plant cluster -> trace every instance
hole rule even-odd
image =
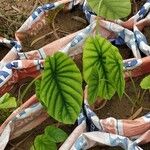
[[[98,96],[99,97],[106,100],[110,100],[117,91],[118,96],[121,98],[124,93],[125,88],[125,84],[123,68],[123,60],[119,52],[118,48],[114,46],[106,39],[97,34],[97,35],[88,37],[84,43],[83,52],[83,73],[81,73],[76,65],[72,59],[68,55],[61,52],[57,52],[52,56],[48,56],[45,60],[44,69],[40,77],[39,76],[35,83],[36,85],[36,95],[38,99],[47,111],[49,115],[59,122],[66,124],[74,124],[81,110],[83,102],[83,90],[82,86],[83,79],[88,86],[88,98],[89,104],[93,104],[96,100]],[[95,12],[98,16],[102,16],[106,19],[114,19],[123,18],[129,15],[131,10],[131,4],[130,0],[122,0],[118,1],[110,0],[88,0],[88,3],[94,13]],[[34,150],[44,150],[49,149],[50,146],[52,150],[57,148],[56,144],[63,142],[67,138],[67,134],[63,131],[53,126],[48,126],[45,130],[44,134],[37,136],[35,140],[31,149]],[[147,76],[140,84],[143,89],[150,89],[150,76]],[[10,101],[14,107],[17,106],[14,99]],[[6,103],[8,103],[9,95],[5,95]],[[0,104],[0,108],[7,106],[3,102],[3,105]],[[0,100],[4,102],[4,96]]]
[[[85,80],[88,86],[88,99],[90,104],[94,103],[97,97],[100,97],[106,100],[110,100],[116,91],[120,97],[124,94],[125,82],[123,72],[123,65],[122,58],[117,48],[105,39],[99,35],[88,37],[88,39],[85,42],[83,50],[83,78],[81,73],[76,65],[72,59],[64,53],[58,52],[52,56],[48,56],[45,61],[44,67],[44,71],[42,73],[41,78],[36,81],[36,94],[39,100],[43,105],[47,111],[49,115],[58,121],[67,124],[73,124],[76,120],[81,110],[82,105],[83,101],[83,96],[82,81]],[[119,1],[107,0],[88,0],[89,5],[94,12],[98,15],[106,18],[107,19],[116,19],[121,18],[126,16],[130,13],[131,7],[130,0],[125,1],[123,0]],[[34,144],[40,145],[40,140],[45,140],[45,136],[41,136],[36,138]],[[39,150],[46,150],[44,148]],[[116,13],[116,9],[118,10]],[[37,146],[37,150],[39,149]]]

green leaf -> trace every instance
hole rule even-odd
[[[114,83],[110,83],[112,82],[104,79],[102,79],[100,78],[100,74],[96,68],[97,67],[93,67],[91,74],[89,78],[88,91],[89,95],[88,100],[89,98],[89,103],[92,104],[95,102],[97,97],[100,97],[104,99],[109,100],[111,99],[115,92],[115,88],[113,84]]]
[[[115,86],[119,97],[122,97],[125,89],[125,81],[124,77],[123,64],[123,60],[117,48],[113,48],[112,50],[111,48],[111,53],[109,53],[107,57],[109,61],[108,61],[106,65],[107,65],[109,71],[109,75],[111,79],[112,78],[113,85]]]
[[[93,66],[98,68],[97,69],[101,72],[101,78],[108,79],[108,72],[106,62],[106,57],[109,52],[110,51],[112,46],[110,42],[109,44],[106,39],[99,37],[101,36],[96,35],[95,37],[89,37],[86,41],[84,46],[83,55],[83,72],[85,81],[88,83],[89,77],[91,73]]]
[[[48,137],[49,135],[50,140],[56,143],[58,143],[62,142],[66,140],[68,136],[62,129],[54,127],[55,126],[48,126],[47,128],[46,126],[45,133]]]
[[[123,73],[123,67],[122,58],[117,48],[110,43],[110,42],[103,38],[97,35],[94,37],[89,37],[86,41],[84,46],[83,57],[83,64],[84,78],[88,85],[89,91],[89,99],[90,103],[94,102],[96,98],[96,95],[101,97],[102,98],[106,99],[110,99],[114,95],[115,91],[117,91],[119,96],[122,96],[124,91],[125,83]],[[92,70],[93,68],[97,68],[97,70]],[[98,89],[95,88],[97,87]],[[98,95],[97,94],[98,91]]]
[[[60,52],[57,52],[54,56],[46,58],[44,66],[44,71],[42,75],[41,87],[40,92],[40,96],[41,100],[47,108],[48,113],[54,118],[59,121],[68,124],[73,124],[76,120],[80,112],[82,104],[82,79],[81,74],[79,70],[71,58],[65,54]]]
[[[113,84],[110,80],[102,79],[100,79],[99,84],[100,85],[99,90],[98,96],[101,97],[106,100],[110,100],[115,93],[115,88]]]
[[[16,98],[15,97],[11,97],[9,93],[5,93],[0,99],[0,109],[6,109],[18,107],[17,106]]]
[[[150,89],[150,75],[149,75],[143,79],[140,84],[141,88],[144,89]]]
[[[131,10],[131,4],[130,0],[87,0],[89,5],[95,13],[99,16],[105,17],[107,19],[117,19],[126,17],[130,14]]]
[[[49,150],[47,149],[53,150],[57,150],[57,148],[56,143],[55,143],[50,140],[49,141],[49,137],[45,135],[39,135],[35,138],[34,143],[34,148],[33,146],[30,148],[33,148],[33,150],[35,149],[38,150]]]
[[[88,91],[88,96],[89,104],[93,104],[95,102],[98,95],[99,89],[99,79],[100,81],[99,76],[98,69],[95,67],[93,67],[91,74],[89,78]]]
[[[30,150],[35,150],[34,146],[33,144],[30,148]]]

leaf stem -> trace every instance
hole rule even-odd
[[[98,8],[98,15],[100,15],[100,11],[102,3],[103,0],[100,0]]]
[[[128,94],[124,91],[124,95],[128,98],[133,105],[135,105],[134,101],[132,100]]]
[[[139,100],[140,104],[141,105],[142,105],[143,99],[144,96],[147,90],[144,90]]]
[[[41,74],[36,77],[36,78],[31,81],[31,83],[29,83],[29,84],[23,92],[20,97],[21,102],[22,101],[24,97],[30,88],[34,83],[37,79],[41,77]]]
[[[138,94],[136,86],[134,81],[132,77],[130,72],[128,70],[130,80],[131,80],[134,90],[136,98],[137,96],[136,101],[138,98]]]

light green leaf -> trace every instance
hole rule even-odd
[[[104,18],[111,19],[117,19],[127,17],[131,12],[131,4],[130,0],[87,0],[89,5],[95,13],[99,16],[106,17]]]
[[[88,96],[89,103],[92,104],[95,102],[97,97],[100,97],[104,99],[109,100],[111,99],[115,92],[115,88],[113,84],[114,83],[110,83],[112,82],[104,79],[102,79],[100,78],[100,74],[96,68],[97,67],[93,67],[91,74],[89,78],[88,91],[89,95]]]
[[[97,35],[94,37],[89,37],[86,41],[84,46],[83,57],[83,68],[84,78],[87,83],[88,83],[89,77],[91,73],[93,67],[97,67],[98,71],[101,72],[101,79],[105,79],[109,80],[108,77],[109,74],[106,63],[107,59],[106,60],[107,54],[112,50],[110,49],[114,47],[112,47],[111,43],[107,42],[107,40]]]
[[[106,100],[110,100],[115,93],[115,88],[112,82],[110,81],[112,80],[100,79],[99,84],[99,91],[98,96]]]
[[[80,112],[82,104],[82,79],[81,74],[79,70],[71,58],[65,54],[60,52],[57,52],[54,56],[46,58],[44,67],[44,71],[42,75],[42,77],[40,95],[41,100],[47,108],[48,113],[54,118],[59,121],[68,124],[73,124],[76,120]]]
[[[35,138],[34,143],[34,148],[33,146],[30,148],[33,148],[33,150],[35,149],[38,150],[50,150],[48,149],[53,150],[57,150],[57,148],[56,143],[55,143],[50,140],[49,141],[49,137],[45,135],[39,135]]]
[[[108,60],[106,65],[108,66],[109,74],[110,78],[112,78],[112,81],[114,85],[116,88],[117,92],[120,98],[121,96],[122,98],[125,88],[125,81],[124,77],[123,64],[123,60],[117,48],[115,48],[111,49],[111,50],[107,57],[108,57],[109,61]]]
[[[89,93],[89,98],[91,103],[95,101],[95,97],[98,90],[98,95],[102,98],[107,99],[111,99],[117,89],[117,91],[119,96],[123,96],[122,95],[124,91],[125,83],[123,75],[123,69],[122,58],[120,54],[119,53],[118,49],[105,39],[97,35],[94,37],[89,37],[86,41],[84,46],[83,57],[83,62],[84,78],[88,85],[89,85],[89,90],[93,93]],[[92,71],[93,67],[98,69],[98,73],[95,73],[95,71]],[[96,89],[96,80],[97,82],[97,88],[99,89]],[[96,93],[92,92],[96,91]]]
[[[33,144],[30,148],[30,150],[35,150],[34,146]]]
[[[58,143],[62,142],[66,140],[68,136],[62,129],[54,127],[55,126],[50,126],[46,127],[45,131],[45,135],[49,136],[50,140],[56,143]]]
[[[144,89],[150,89],[150,75],[149,75],[143,79],[140,84],[141,88]]]
[[[99,85],[100,81],[99,83],[100,78],[99,80],[99,75],[98,71],[96,67],[93,67],[91,74],[89,78],[88,91],[88,96],[89,104],[93,104],[95,102],[98,95],[100,85],[99,87]]]
[[[0,109],[6,109],[18,107],[17,106],[16,98],[15,97],[11,97],[9,93],[5,93],[0,99]]]

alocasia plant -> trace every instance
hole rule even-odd
[[[41,79],[36,81],[36,93],[37,97],[46,109],[50,116],[59,121],[68,124],[73,124],[76,120],[79,114],[81,109],[83,96],[82,89],[82,79],[80,71],[70,57],[63,53],[59,52],[50,57],[50,56],[46,58],[44,68]],[[120,97],[124,94],[125,82],[123,72],[123,67],[122,58],[119,53],[118,49],[105,39],[97,35],[94,37],[90,37],[86,40],[83,51],[83,72],[84,78],[88,86],[88,99],[90,104],[94,103],[97,96],[106,99],[111,99],[113,95],[117,92]],[[131,8],[131,4],[130,0],[122,0],[118,1],[110,0],[88,0],[88,3],[94,13],[95,12],[98,16],[106,17],[104,18],[108,19],[116,19],[125,17],[130,14]],[[65,133],[55,133],[55,129],[50,128],[45,129],[45,134],[36,137],[33,148],[37,148],[37,150],[44,150],[50,147],[55,150],[57,142],[61,142],[64,140],[58,134],[62,135]]]
[[[123,65],[122,58],[118,50],[118,49],[105,39],[101,37],[98,35],[94,36],[96,37],[89,37],[86,41],[84,46],[83,55],[83,68],[84,78],[88,85],[89,100],[91,104],[92,103],[96,100],[97,95],[98,96],[105,99],[111,99],[111,97],[115,94],[116,90],[117,92],[120,97],[123,95],[125,86],[125,82],[123,72]]]
[[[38,81],[37,86],[37,92],[38,97],[42,103],[46,108],[50,116],[59,121],[68,124],[73,124],[78,116],[80,112],[82,104],[82,79],[81,74],[79,70],[76,65],[70,57],[63,53],[59,52],[58,52],[53,55],[54,56],[48,57],[46,58],[44,66],[44,72],[43,70],[41,81]]]

